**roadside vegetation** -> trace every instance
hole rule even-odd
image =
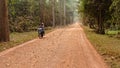
[[[87,37],[97,50],[103,57],[105,59],[106,63],[108,63],[109,66],[111,66],[111,68],[120,68],[120,38],[116,38],[116,36],[112,34],[115,34],[119,31],[109,31],[108,34],[103,35],[99,34],[96,34],[93,29],[89,29],[88,27],[84,26],[83,27],[84,29],[87,36]]]
[[[112,67],[110,68],[120,68],[120,11],[119,13],[120,9],[120,0],[79,0],[78,11],[78,12],[81,17],[82,22],[85,26],[84,28],[87,36],[88,38],[95,47],[104,58],[107,63]]]
[[[33,39],[37,37],[37,33],[36,28],[38,28],[41,23],[44,23],[46,28],[46,29],[48,33],[51,29],[52,28],[64,26],[72,23],[74,18],[74,12],[76,5],[75,6],[76,1],[70,0],[0,0],[0,51],[2,51],[9,48],[13,47],[17,45]]]
[[[120,14],[119,10],[120,12],[120,6],[119,8],[120,1],[118,0],[79,0],[78,11],[83,21],[84,26],[85,25],[89,25],[90,28],[95,30],[96,33],[101,34],[105,34],[106,30],[110,30],[114,31],[113,30],[115,31],[120,30]]]
[[[17,32],[21,33],[22,32],[26,32],[34,30],[41,24],[39,23],[44,23],[45,25],[45,27],[49,27],[64,26],[69,24],[73,22],[74,16],[74,10],[76,10],[76,1],[78,0],[0,0],[0,42],[5,42],[10,41],[10,36],[9,38],[10,32],[12,33]]]
[[[19,46],[18,45],[23,43],[34,39],[38,37],[38,35],[37,31],[31,31],[29,32],[24,32],[22,33],[14,32],[10,34],[10,41],[8,42],[1,42],[0,45],[0,52],[13,47],[15,46]],[[45,32],[48,33],[52,31],[54,31],[50,28],[47,28]]]

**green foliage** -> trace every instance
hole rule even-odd
[[[83,16],[84,20],[83,18],[85,25],[86,23],[90,25],[90,26],[93,25],[94,25],[97,31],[98,31],[102,29],[105,31],[104,29],[111,29],[111,28],[113,29],[120,30],[120,4],[119,6],[120,2],[119,0],[80,0],[79,4],[80,4],[78,7],[79,13],[83,13]],[[94,19],[94,23],[91,24],[91,19]]]
[[[108,31],[107,35],[108,34],[110,35],[114,35],[118,34],[119,31]]]
[[[36,27],[37,24],[38,26],[39,18],[38,12],[39,14],[39,12],[35,10],[38,10],[38,7],[37,8],[35,3],[32,5],[28,0],[9,0],[8,3],[9,12],[9,16],[10,30],[11,32],[15,32],[18,31],[16,32],[30,31],[28,30],[32,27]],[[33,11],[32,6],[34,6],[35,9]],[[40,5],[36,5],[38,6]]]
[[[37,28],[41,22],[44,22],[45,24],[45,26],[52,26],[53,24],[53,11],[52,13],[53,9],[52,11],[53,4],[52,0],[8,0],[9,17],[10,29],[11,32],[17,32],[15,31],[19,32],[30,31],[29,29],[34,28],[32,27]],[[68,25],[70,22],[70,17],[73,17],[73,13],[74,7],[71,7],[74,5],[70,5],[75,1],[71,0],[65,0],[67,1],[65,6],[66,8],[66,19],[63,14],[64,14],[63,9],[64,11],[64,6],[60,4],[63,4],[64,0],[54,0],[55,14],[55,25],[59,25],[62,24],[63,26],[63,20],[65,20],[65,18]]]
[[[101,34],[104,34],[105,32],[105,26],[104,26],[106,23],[111,17],[110,16],[109,7],[111,4],[111,0],[80,0],[80,6],[77,7],[79,7],[78,11],[79,9],[79,13],[81,13],[81,10],[84,16],[83,17],[85,21],[84,22],[89,24],[90,26],[94,26],[97,32]],[[91,19],[95,21],[93,23],[91,20]],[[81,9],[79,8],[82,7]]]
[[[110,22],[115,23],[116,26],[117,24],[117,26],[120,30],[120,0],[113,0],[111,5],[110,10],[112,12],[111,17],[112,15],[112,21]]]

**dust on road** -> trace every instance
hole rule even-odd
[[[0,54],[0,68],[108,68],[106,64],[104,62],[100,55],[98,54],[94,48],[87,39],[83,30],[78,23],[71,25],[65,28],[61,28],[57,29],[54,31],[46,35],[47,36],[43,39],[36,39],[23,44],[5,51],[1,53]]]

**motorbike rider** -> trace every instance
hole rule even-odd
[[[44,27],[44,23],[41,23],[38,29],[38,34],[39,38],[42,38],[44,36],[45,32]]]

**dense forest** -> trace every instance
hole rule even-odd
[[[0,41],[6,40],[10,40],[4,38],[9,38],[9,33],[14,32],[24,32],[34,30],[38,27],[40,23],[44,22],[46,27],[50,27],[61,26],[69,24],[73,22],[74,18],[74,13],[76,10],[75,5],[74,3],[78,2],[78,12],[82,18],[83,22],[83,24],[88,25],[91,27],[89,28],[95,29],[96,32],[100,34],[105,34],[105,31],[109,29],[110,30],[120,30],[120,21],[119,23],[120,17],[120,10],[119,6],[120,2],[119,0],[82,0],[43,0],[45,1],[41,0],[1,0],[0,3],[0,23]]]
[[[81,18],[82,22],[85,26],[82,27],[85,29],[86,34],[88,38],[100,54],[104,57],[106,62],[110,67],[111,68],[120,68],[120,60],[119,62],[120,58],[120,0],[79,0],[78,11]]]
[[[105,32],[107,29],[114,30],[120,30],[120,0],[79,0],[78,10],[83,19],[83,21],[85,25],[89,25],[91,29],[92,28],[95,29],[96,32],[100,34],[105,34]]]
[[[40,24],[42,22],[44,22],[46,26],[51,26],[67,24],[68,21],[70,21],[68,17],[72,17],[73,13],[72,11],[73,11],[70,5],[69,6],[70,2],[69,0],[65,2],[64,2],[65,0],[9,0],[8,4],[9,14],[10,30],[10,31],[14,32],[12,31],[17,31],[19,32],[24,31],[28,31],[30,29],[34,28]],[[63,18],[66,21],[64,22],[63,23]],[[15,26],[17,27],[14,27]]]
[[[73,3],[74,3],[74,0],[0,0],[0,16],[1,14],[0,19],[0,41],[9,41],[9,33],[14,32],[24,32],[33,30],[38,29],[36,28],[40,25],[39,24],[43,22],[44,23],[46,27],[50,27],[61,26],[69,24],[73,22],[75,6]]]

